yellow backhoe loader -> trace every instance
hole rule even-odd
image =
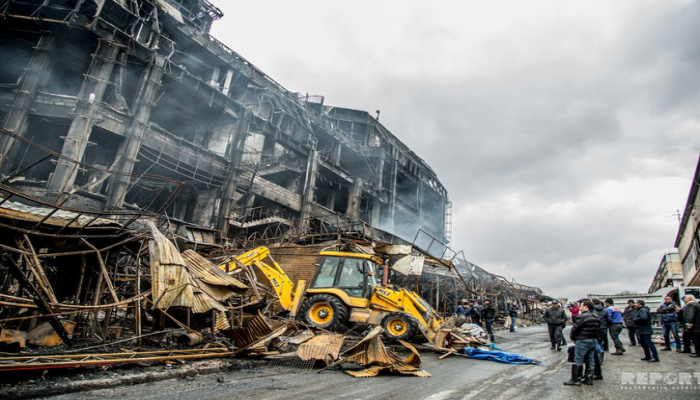
[[[270,257],[269,248],[260,247],[240,255],[230,258],[218,266],[227,272],[236,270],[239,264],[255,266],[268,278],[278,297],[282,307],[290,312],[291,316],[299,318],[308,324],[321,328],[328,329],[350,322],[372,325],[381,325],[384,329],[386,338],[392,341],[413,339],[419,331],[428,341],[433,342],[444,324],[443,320],[426,301],[414,292],[390,285],[382,284],[379,273],[380,267],[384,266],[384,277],[389,273],[381,258],[373,255],[345,252],[324,251],[320,253],[322,259],[307,290],[305,281],[301,280],[295,285],[280,266]]]

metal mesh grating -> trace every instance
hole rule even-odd
[[[287,356],[277,357],[272,359],[269,364],[270,367],[285,367],[297,369],[304,373],[312,371],[316,360],[315,359],[305,360],[300,359],[298,356],[294,355],[295,356]]]

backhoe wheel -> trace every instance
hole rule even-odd
[[[324,294],[318,294],[307,299],[304,303],[301,315],[306,323],[324,329],[330,329],[346,322],[349,315],[348,310],[344,303],[335,296]]]
[[[412,339],[415,335],[418,327],[418,323],[416,319],[408,314],[403,312],[393,312],[383,318],[381,324],[384,331],[384,337],[391,342],[394,342],[399,340],[408,341]]]

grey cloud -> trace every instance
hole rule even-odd
[[[454,205],[453,248],[464,251],[468,259],[487,270],[539,287],[555,296],[579,296],[593,292],[608,294],[626,290],[646,290],[663,253],[672,247],[678,223],[672,219],[661,221],[653,215],[666,214],[684,205],[700,149],[700,76],[697,72],[700,65],[700,3],[680,1],[593,3],[584,19],[544,18],[546,25],[528,24],[527,35],[504,26],[502,32],[486,34],[482,41],[468,41],[491,24],[456,29],[442,24],[428,24],[431,8],[404,2],[394,18],[375,25],[376,20],[392,14],[390,5],[382,4],[368,18],[374,36],[360,35],[355,14],[345,14],[341,5],[310,6],[324,37],[301,37],[296,48],[265,48],[268,66],[259,66],[289,89],[326,96],[326,103],[366,110],[381,109],[381,122],[431,165],[447,188]],[[647,181],[648,191],[641,190],[631,202],[613,186],[610,193],[596,192],[603,182]],[[663,209],[653,210],[660,183],[682,179],[688,183],[664,195]],[[480,9],[480,2],[473,2],[457,12],[482,13],[484,19],[497,15]],[[546,4],[533,1],[522,18],[539,18],[530,8]],[[595,21],[599,12],[605,34],[585,22]],[[572,212],[554,215],[552,209],[567,203]],[[293,35],[291,28],[281,26],[276,34]],[[517,14],[521,2],[508,5]],[[621,7],[613,13],[606,13],[607,7]]]

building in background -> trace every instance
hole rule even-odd
[[[679,287],[683,285],[683,273],[682,266],[678,252],[668,252],[663,256],[648,292],[651,293],[665,287]]]
[[[700,268],[698,265],[700,258],[700,231],[698,230],[700,217],[700,200],[698,196],[700,184],[700,161],[699,161],[693,178],[689,194],[675,242],[682,264],[682,273],[685,286],[700,286]]]
[[[0,129],[0,195],[29,204],[92,211],[114,220],[132,222],[134,213],[167,219],[174,232],[194,244],[224,243],[236,248],[283,238],[358,232],[393,243],[395,236],[410,242],[419,230],[446,244],[450,237],[450,204],[447,192],[430,166],[366,111],[326,105],[323,97],[290,92],[251,63],[209,35],[211,24],[223,16],[220,10],[206,0],[0,0]]]

